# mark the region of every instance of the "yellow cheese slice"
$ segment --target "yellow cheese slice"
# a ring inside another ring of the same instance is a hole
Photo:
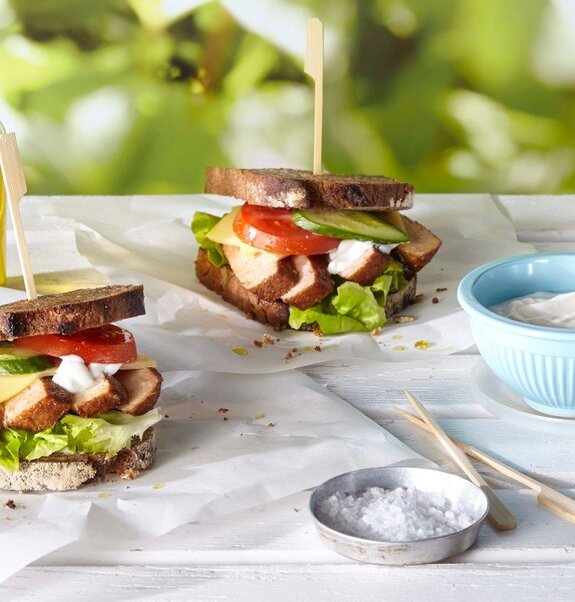
[[[123,364],[119,370],[125,370],[147,368],[154,368],[157,366],[157,362],[152,358],[139,352],[137,358],[134,362]]]
[[[241,241],[235,233],[233,229],[233,224],[240,207],[233,207],[231,211],[220,220],[207,234],[207,238],[214,242],[224,245],[235,246],[240,248],[242,259],[245,261],[266,255],[270,255],[277,259],[284,257],[284,255],[278,255],[259,249],[253,247]]]
[[[0,376],[0,403],[5,401],[17,394],[32,384],[36,380],[41,377],[53,375],[55,372],[55,368],[44,372],[18,375]]]

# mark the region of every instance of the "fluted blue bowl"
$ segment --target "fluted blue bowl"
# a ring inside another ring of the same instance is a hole
[[[517,256],[489,263],[475,269],[465,276],[458,286],[458,301],[469,317],[474,340],[484,360],[501,380],[521,395],[530,406],[543,413],[565,417],[575,417],[575,329],[547,327],[523,323],[496,314],[489,309],[499,303],[541,291],[563,293],[575,291],[575,253],[542,253]]]

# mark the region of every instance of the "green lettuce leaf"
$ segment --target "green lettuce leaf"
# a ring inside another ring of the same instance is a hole
[[[203,212],[195,212],[192,220],[191,227],[192,231],[195,236],[196,240],[200,246],[207,251],[209,261],[218,268],[228,263],[223,251],[221,244],[214,242],[206,237],[209,232],[222,218]]]
[[[50,429],[37,433],[15,429],[0,430],[0,466],[11,471],[17,470],[21,461],[30,461],[56,453],[71,454],[87,454],[104,453],[109,457],[113,457],[122,449],[129,446],[133,436],[140,436],[151,426],[160,421],[162,417],[158,410],[154,409],[141,416],[133,416],[116,411],[111,411],[88,418],[67,414],[53,425]]]
[[[370,331],[384,325],[387,320],[385,306],[388,294],[396,292],[405,286],[407,282],[403,274],[403,267],[400,263],[392,261],[381,276],[368,286],[362,286],[356,283],[346,281],[339,285],[335,293],[325,299],[320,303],[306,310],[300,310],[296,307],[290,306],[289,324],[291,328],[298,329],[304,324],[312,324],[317,323],[322,332],[327,335],[351,332],[363,332]]]

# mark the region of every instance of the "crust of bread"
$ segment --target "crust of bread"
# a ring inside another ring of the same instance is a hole
[[[59,294],[41,296],[35,299],[19,301],[0,306],[0,340],[10,339],[43,334],[70,334],[78,331],[101,326],[124,319],[145,314],[143,285],[116,285],[89,289],[81,289]]]
[[[38,492],[74,490],[87,483],[101,481],[107,473],[115,473],[125,479],[132,479],[137,477],[141,471],[150,467],[153,463],[156,451],[156,435],[154,427],[146,430],[141,438],[134,438],[130,449],[121,450],[113,459],[107,459],[103,455],[89,456],[77,455],[73,456],[53,455],[47,458],[21,463],[17,471],[12,472],[0,467],[0,489],[12,491],[25,492],[34,491]]]
[[[211,167],[206,169],[205,192],[239,198],[251,204],[264,206],[297,209],[313,208],[324,209],[354,209],[358,210],[409,209],[413,203],[413,186],[381,176],[342,175],[330,174],[315,175],[308,171],[289,169],[252,169],[218,168]]]
[[[196,262],[196,274],[199,281],[205,286],[218,294],[224,299],[244,312],[247,318],[256,320],[265,324],[269,324],[276,330],[281,330],[289,328],[289,306],[285,303],[280,301],[272,302],[262,300],[243,287],[228,265],[217,268],[210,263],[206,251],[200,248]],[[388,317],[400,312],[414,301],[416,293],[416,276],[411,274],[408,277],[408,284],[401,290],[388,296],[386,304],[386,313]]]

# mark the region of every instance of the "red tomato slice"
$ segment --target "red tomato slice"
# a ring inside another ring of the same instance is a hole
[[[52,334],[24,337],[13,341],[15,346],[31,349],[37,352],[53,356],[60,356],[73,354],[82,357],[86,363],[128,363],[136,360],[137,354],[134,338],[132,334],[120,327],[112,324],[90,329],[67,335]]]
[[[292,210],[273,208],[251,205],[246,203],[240,209],[235,219],[233,228],[236,235],[245,243],[251,246],[271,252],[286,255],[313,255],[326,253],[336,248],[341,240],[316,234],[305,230],[296,225],[291,218]]]

